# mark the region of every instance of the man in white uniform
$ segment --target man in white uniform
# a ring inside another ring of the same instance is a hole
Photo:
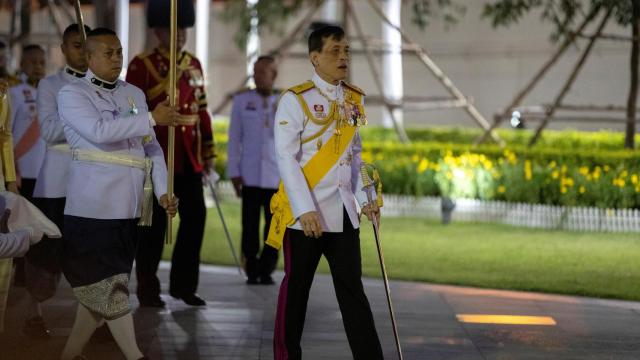
[[[45,76],[45,51],[38,45],[27,45],[22,49],[21,68],[23,75],[23,82],[10,88],[11,108],[11,121],[14,144],[14,153],[19,186],[21,194],[31,202],[36,179],[44,156],[45,143],[41,140],[36,103],[38,82]]]
[[[274,283],[271,275],[277,265],[278,251],[269,246],[263,246],[259,258],[260,242],[260,217],[263,210],[265,220],[263,234],[264,242],[266,239],[271,220],[270,201],[277,189],[280,179],[275,158],[274,131],[274,123],[276,106],[280,94],[273,87],[277,73],[275,58],[268,56],[260,56],[254,65],[254,73],[255,89],[247,89],[234,95],[229,129],[227,175],[231,179],[237,196],[242,197],[242,254],[246,263],[247,283],[269,285]]]
[[[66,66],[57,73],[41,80],[38,85],[37,107],[40,136],[46,145],[43,162],[38,173],[33,194],[34,204],[62,230],[63,222],[68,170],[71,159],[69,150],[58,114],[57,97],[59,90],[65,85],[84,76],[88,66],[78,25],[73,23],[64,30],[61,49],[66,61]],[[50,334],[42,315],[41,304],[55,295],[61,274],[59,256],[62,239],[44,238],[38,245],[32,246],[26,256],[25,282],[28,295],[27,318],[22,332],[33,338],[49,338]],[[85,26],[85,31],[90,32],[89,28]]]
[[[176,109],[169,107],[165,101],[154,109],[153,114],[148,111],[144,94],[139,88],[118,79],[122,68],[122,47],[116,33],[109,29],[99,28],[91,31],[87,36],[86,50],[88,57],[89,70],[84,78],[64,86],[58,94],[58,109],[72,158],[69,170],[64,222],[64,244],[62,252],[62,270],[79,302],[75,322],[61,357],[65,360],[80,356],[83,348],[95,330],[102,322],[106,322],[118,345],[128,360],[144,358],[136,342],[129,302],[128,283],[138,243],[138,225],[150,225],[153,193],[169,216],[175,216],[178,201],[165,195],[167,175],[163,152],[155,137],[153,125],[175,125],[178,116]]]
[[[35,207],[24,198],[19,195],[3,190],[0,194],[0,211],[3,215],[0,219],[0,334],[3,330],[3,321],[10,284],[12,257],[16,257],[24,255],[31,245],[35,244],[42,239],[44,234],[53,238],[61,236],[60,230]]]
[[[304,325],[308,296],[319,260],[323,254],[328,261],[347,336],[354,360],[377,360],[383,357],[371,310],[362,286],[359,229],[360,208],[370,220],[374,217],[379,218],[377,203],[368,204],[360,174],[361,158],[361,145],[357,127],[366,123],[362,90],[343,81],[347,76],[349,45],[342,29],[333,25],[313,31],[308,40],[310,59],[315,71],[311,80],[289,89],[282,97],[277,108],[275,130],[275,142],[278,167],[283,181],[271,202],[273,217],[267,243],[277,248],[284,243],[285,273],[279,294],[274,339],[274,359],[279,360],[302,359],[300,342]]]

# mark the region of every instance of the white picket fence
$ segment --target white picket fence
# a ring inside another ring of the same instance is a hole
[[[452,220],[500,223],[523,227],[595,232],[640,232],[640,210],[634,209],[603,209],[588,207],[567,207],[547,205],[516,203],[467,199],[457,199],[455,208],[452,214]],[[406,216],[435,219],[441,218],[441,197],[417,197],[393,195],[385,195],[384,200],[383,215],[392,217],[397,216]]]
[[[455,208],[452,214],[452,221],[467,221],[500,223],[523,227],[593,232],[640,232],[640,210],[634,209],[604,209],[585,207],[568,207],[545,205],[476,200],[472,199],[457,199]],[[432,219],[441,219],[441,197],[417,197],[398,195],[385,195],[382,212],[385,217],[412,217]],[[222,201],[240,202],[234,193],[231,183],[227,181],[220,181],[216,190],[217,194]],[[207,207],[213,206],[208,189],[205,189]]]

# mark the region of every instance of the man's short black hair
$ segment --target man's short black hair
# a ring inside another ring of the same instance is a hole
[[[266,62],[272,63],[276,61],[275,57],[270,55],[261,55],[263,56],[259,56],[255,62],[256,63],[263,61],[268,61]]]
[[[29,45],[25,45],[22,49],[22,54],[24,54],[30,51],[35,50],[39,50],[43,52],[45,52],[45,51],[40,45],[36,44],[27,44]]]
[[[117,34],[112,30],[108,28],[96,28],[92,30],[87,34],[86,50],[91,53],[95,50],[96,44],[99,41],[95,38],[102,36],[117,36]]]
[[[68,37],[74,34],[78,34],[80,32],[80,28],[78,24],[76,23],[75,23],[70,25],[64,30],[63,35],[63,41],[66,41]],[[85,33],[88,34],[91,30],[90,26],[84,25]]]
[[[95,37],[109,35],[117,36],[116,32],[111,29],[102,27],[100,27],[92,30],[87,33],[87,39],[93,37]]]
[[[344,31],[340,26],[329,25],[315,30],[311,33],[308,39],[308,49],[309,53],[314,51],[321,52],[324,44],[325,39],[329,38],[333,38],[334,40],[339,41],[343,39],[345,35]]]

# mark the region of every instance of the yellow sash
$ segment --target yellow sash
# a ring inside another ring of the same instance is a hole
[[[356,131],[356,126],[347,126],[340,129],[341,133],[340,140],[337,139],[338,136],[334,134],[307,163],[302,170],[310,190],[314,188],[329,171],[340,158],[355,135]],[[283,182],[281,181],[277,192],[272,198],[270,204],[271,213],[273,214],[266,244],[276,249],[281,249],[283,242],[284,234],[287,226],[294,224],[296,220],[293,216],[288,198],[284,188]]]

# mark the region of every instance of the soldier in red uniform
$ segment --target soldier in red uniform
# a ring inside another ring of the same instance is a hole
[[[202,173],[213,167],[214,147],[210,116],[207,109],[203,71],[197,57],[182,49],[186,41],[186,28],[194,26],[195,16],[192,1],[178,1],[177,62],[177,105],[182,116],[175,132],[175,178],[174,191],[179,200],[180,223],[172,259],[169,290],[170,295],[192,306],[202,306],[207,303],[196,294],[199,274],[200,255],[206,216],[202,186]],[[145,91],[149,109],[153,110],[157,104],[167,99],[169,80],[169,53],[170,43],[169,0],[155,0],[148,3],[147,21],[158,39],[158,47],[137,56],[129,64],[126,81]],[[163,248],[166,225],[165,214],[156,202],[152,226],[141,230],[142,236],[136,257],[137,293],[141,306],[164,307],[165,303],[160,297],[160,283],[156,275]],[[168,128],[157,126],[155,130],[158,140],[167,156]]]

